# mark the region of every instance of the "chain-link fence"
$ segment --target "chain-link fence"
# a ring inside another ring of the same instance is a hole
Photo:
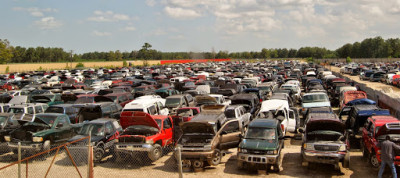
[[[27,151],[24,145],[21,146],[22,150],[19,158],[18,150],[9,150],[0,155],[0,177],[92,177],[112,177],[169,177],[178,178],[179,174],[178,163],[174,148],[170,147],[163,148],[156,144],[151,147],[146,148],[132,145],[127,145],[124,147],[112,146],[107,149],[99,145],[91,145],[92,151],[92,159],[88,158],[89,153],[88,144],[88,138],[83,138],[73,143],[69,143],[53,148],[47,152],[35,153]]]
[[[90,160],[88,157],[89,153],[88,144],[85,145],[80,142],[87,142],[88,138],[87,136],[74,143],[67,143],[43,152],[39,152],[34,149],[33,145],[23,144],[20,145],[20,151],[16,148],[9,149],[0,156],[0,177],[76,177],[88,177],[91,165],[89,167]],[[79,147],[81,150],[75,149]]]

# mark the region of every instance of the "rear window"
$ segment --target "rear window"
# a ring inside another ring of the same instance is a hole
[[[64,109],[61,107],[50,107],[44,112],[47,113],[64,113]]]

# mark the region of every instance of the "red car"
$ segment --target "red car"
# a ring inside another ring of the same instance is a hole
[[[171,116],[159,115],[150,115],[146,113],[138,111],[128,111],[121,113],[120,124],[124,130],[122,134],[118,138],[118,140],[115,146],[115,154],[117,157],[117,159],[130,155],[139,154],[146,154],[151,161],[155,161],[159,159],[163,154],[164,149],[173,147],[173,124]]]
[[[385,138],[388,134],[392,138],[399,140],[400,136],[400,121],[396,118],[392,116],[372,116],[367,119],[367,121],[362,130],[361,151],[362,149],[363,156],[368,158],[371,165],[375,168],[379,168],[381,160],[380,155],[380,148],[378,144],[381,141],[385,140]],[[400,166],[400,156],[396,156],[395,161],[395,166]],[[394,141],[398,144],[400,143],[399,141]]]

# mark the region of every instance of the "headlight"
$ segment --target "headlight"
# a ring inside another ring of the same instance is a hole
[[[271,155],[276,155],[278,152],[278,150],[271,150],[266,152],[268,153],[266,154]]]
[[[304,143],[303,146],[304,149],[309,150],[314,150],[314,146],[315,145],[311,144]]]
[[[204,148],[206,150],[211,150],[211,145],[205,145]]]
[[[10,136],[4,136],[4,138],[6,142],[10,142],[11,140]]]
[[[346,145],[341,145],[339,149],[339,151],[346,151],[347,149],[346,150]]]
[[[245,153],[247,153],[247,150],[246,149],[238,148],[238,152]]]
[[[146,143],[149,144],[154,144],[154,141],[152,140],[146,140]]]
[[[32,141],[33,139],[33,142],[42,142],[43,140],[43,138],[41,137],[33,137]]]

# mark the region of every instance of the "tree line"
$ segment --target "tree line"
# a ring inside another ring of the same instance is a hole
[[[298,49],[277,48],[271,49],[264,48],[259,51],[230,52],[226,51],[220,51],[216,52],[213,48],[210,52],[164,52],[152,49],[152,45],[145,42],[141,49],[121,52],[120,50],[104,52],[89,52],[81,54],[74,54],[70,51],[67,51],[62,48],[38,47],[31,47],[11,46],[9,41],[0,39],[0,63],[25,63],[48,62],[92,61],[111,61],[134,60],[147,60],[151,59],[158,60],[189,59],[221,59],[225,58],[242,59],[248,59],[287,58],[312,58],[316,59],[337,58],[344,58],[348,57],[355,58],[373,58],[400,57],[400,38],[390,38],[385,40],[379,37],[365,39],[361,42],[356,42],[352,44],[348,43],[335,50],[331,50],[320,47],[302,47]]]

